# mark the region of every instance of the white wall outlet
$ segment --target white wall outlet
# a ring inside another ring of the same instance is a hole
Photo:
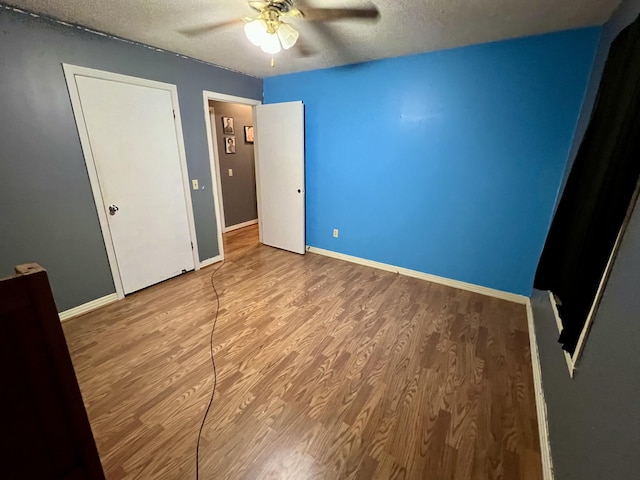
[[[333,229],[333,236],[334,238],[338,238],[339,236],[339,230],[337,229]]]
[[[192,186],[193,190],[198,190],[199,188],[199,184],[197,179],[192,179]]]
[[[228,174],[231,178],[233,175],[233,169],[228,169]]]

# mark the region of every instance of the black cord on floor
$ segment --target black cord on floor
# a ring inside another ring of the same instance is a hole
[[[197,439],[196,454],[196,480],[199,480],[199,449],[202,431],[206,421],[209,412],[213,402],[217,384],[217,374],[214,356],[213,353],[213,340],[214,334],[219,312],[220,302],[219,296],[213,280],[215,275],[224,265],[224,260],[219,267],[212,273],[210,279],[212,288],[215,294],[216,302],[216,310],[212,326],[210,337],[210,355],[214,376],[214,383],[210,398],[200,426]]]

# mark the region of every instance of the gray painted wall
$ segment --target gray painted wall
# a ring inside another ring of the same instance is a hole
[[[14,265],[26,262],[37,262],[47,268],[58,308],[62,311],[115,292],[61,64],[67,63],[165,82],[177,85],[182,119],[187,161],[190,178],[198,178],[204,189],[191,191],[200,258],[207,259],[217,255],[218,250],[202,92],[207,90],[255,99],[262,99],[262,80],[142,46],[64,26],[49,20],[12,12],[0,6],[0,198],[0,277],[12,273]]]
[[[215,101],[208,101],[215,111],[215,125],[217,133],[219,161],[224,209],[225,224],[227,227],[257,219],[257,209],[255,175],[254,149],[252,144],[245,143],[244,136],[244,126],[253,125],[252,106]],[[225,139],[228,135],[223,133],[221,117],[234,117],[234,124],[236,143],[236,154],[229,154],[225,153]],[[228,175],[228,169],[233,169],[233,176]]]
[[[574,378],[570,380],[562,350],[557,342],[558,332],[547,294],[535,291],[532,300],[541,365],[543,386],[547,404],[552,454],[557,480],[638,479],[640,468],[640,297],[638,290],[640,283],[640,207],[636,206],[622,243]],[[587,123],[610,43],[621,29],[633,21],[640,12],[640,0],[626,0],[605,27],[598,57],[592,77],[591,94],[583,112],[583,118]],[[581,139],[584,128],[579,133]]]
[[[637,289],[640,284],[640,208],[636,208],[623,241],[574,378],[570,379],[562,351],[558,342],[558,331],[546,292],[535,291],[532,300],[542,372],[543,387],[547,405],[552,456],[557,480],[619,480],[637,478],[640,471],[640,315],[640,296]]]

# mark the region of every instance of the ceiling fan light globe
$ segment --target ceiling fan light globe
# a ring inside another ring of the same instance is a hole
[[[246,36],[249,40],[252,43],[256,46],[262,46],[264,42],[268,40],[267,26],[265,21],[261,19],[257,19],[244,24],[244,31]]]
[[[265,42],[261,46],[262,51],[269,54],[275,54],[281,51],[281,45],[277,35],[275,34],[268,34]]]
[[[299,36],[299,34],[294,28],[287,24],[281,23],[278,29],[277,34],[282,45],[285,50],[290,48],[294,46]]]

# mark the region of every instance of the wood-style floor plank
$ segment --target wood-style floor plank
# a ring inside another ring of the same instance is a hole
[[[301,256],[257,244],[257,225],[225,234],[226,262],[183,275],[134,294],[123,300],[64,323],[64,329],[107,478],[172,479],[195,478],[195,451],[198,428],[214,383],[209,354],[209,336],[217,305],[211,282],[211,273],[220,298],[219,316],[213,343],[218,375],[215,399],[203,431],[200,449],[200,479],[542,479],[525,306],[312,254]]]

